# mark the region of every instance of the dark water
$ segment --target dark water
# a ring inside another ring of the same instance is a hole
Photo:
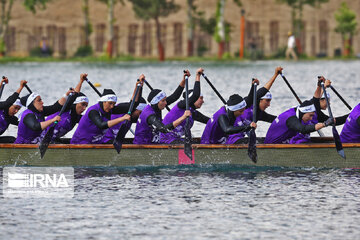
[[[73,199],[12,199],[0,198],[1,213],[0,239],[61,239],[65,238],[76,239],[248,239],[359,239],[360,207],[360,170],[266,168],[239,166],[187,166],[183,167],[118,168],[75,168],[75,195]]]
[[[360,239],[360,170],[320,169],[293,169],[228,166],[198,166],[194,167],[158,168],[84,168],[76,169],[75,194],[74,199],[7,199],[0,196],[0,239],[274,239]],[[189,69],[193,75],[190,79],[191,86],[197,67],[204,67],[207,75],[225,98],[235,93],[245,96],[249,90],[252,77],[260,78],[260,87],[270,79],[276,66],[282,66],[289,81],[302,100],[312,98],[318,75],[323,75],[332,80],[335,87],[353,107],[359,103],[359,91],[360,61],[315,61],[307,62],[262,61],[239,63],[196,63],[176,62],[159,64],[129,63],[108,64],[94,63],[14,63],[0,65],[1,73],[9,77],[10,82],[4,90],[3,99],[15,91],[21,79],[27,79],[32,90],[40,93],[46,105],[52,104],[71,86],[76,86],[81,72],[88,72],[90,81],[101,83],[100,92],[104,88],[113,88],[121,101],[128,101],[138,76],[143,72],[154,88],[161,88],[169,94],[175,89],[182,77],[182,69]],[[268,112],[277,115],[298,103],[279,76],[271,89],[274,97]],[[223,105],[203,79],[200,86],[206,102],[200,111],[209,117]],[[349,112],[333,93],[331,103],[335,117]],[[81,90],[89,96],[91,105],[99,98],[86,83]],[[258,123],[257,136],[265,136],[269,123]],[[201,136],[204,125],[196,123],[192,132],[196,138]],[[11,126],[5,135],[16,135],[16,128]],[[325,135],[330,136],[332,131],[326,128]],[[150,92],[144,88],[144,97]]]

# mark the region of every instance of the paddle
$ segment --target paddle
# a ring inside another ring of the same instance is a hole
[[[1,86],[0,93],[0,98],[1,98],[5,84],[6,84],[5,81],[4,81]],[[5,79],[4,75],[2,78]]]
[[[125,120],[125,121],[121,126],[115,138],[113,143],[114,147],[118,153],[119,154],[121,150],[122,146],[122,142],[125,137],[127,130],[127,126],[126,128],[127,122],[127,120]],[[135,101],[136,98],[140,90],[141,86],[140,82],[139,84],[138,82],[135,93],[132,100],[127,114],[131,115],[132,112],[134,107]]]
[[[256,135],[255,130],[253,127],[250,131],[249,135],[248,154],[248,155],[253,162],[256,163],[257,161],[256,142]],[[257,85],[258,84],[254,83],[253,103],[253,122],[257,122],[256,116],[257,106]]]
[[[149,84],[147,80],[144,79],[144,80],[145,83],[152,92],[153,88],[150,84]],[[170,110],[170,109],[167,105],[166,108],[169,112]]]
[[[27,84],[24,85],[24,86],[28,91],[31,95],[32,92],[30,88],[29,88]]]
[[[302,102],[292,87],[286,78],[283,74],[284,73],[280,72],[279,73],[289,88],[297,100],[300,105]],[[317,130],[317,131],[320,136],[320,137],[324,137],[324,135],[321,130]]]
[[[85,79],[86,81],[95,92],[101,97],[101,94],[93,84],[86,78]]]
[[[333,86],[330,86],[330,87],[334,92],[340,99],[347,107],[349,110],[352,110],[352,108],[345,100],[335,89]]]
[[[335,126],[335,123],[334,123],[332,128],[333,136],[335,141],[336,149],[339,155],[345,159],[346,159],[345,155],[340,138]],[[331,109],[328,97],[327,96],[325,87],[323,82],[321,82],[321,85],[323,90],[327,105],[328,109],[329,117],[333,119],[333,115]]]
[[[202,75],[210,86],[220,99],[223,103],[225,105],[226,105],[226,101],[224,99],[214,86],[203,72]]]
[[[292,87],[286,78],[281,71],[280,73],[279,73],[289,88],[297,100],[300,105],[302,102]]]
[[[187,117],[185,125],[185,136],[184,151],[187,156],[192,160],[192,148],[191,143],[192,139],[191,138],[191,133],[189,127],[189,120]],[[186,106],[186,110],[189,110],[189,100],[188,96],[189,92],[188,87],[188,76],[185,76],[185,91],[186,93],[185,98]]]
[[[352,110],[352,108],[345,100],[337,91],[331,84],[330,87],[333,91],[340,99],[347,107],[349,110]],[[321,79],[321,76],[318,76],[318,79]]]
[[[58,123],[58,121],[55,121],[53,125],[49,127],[49,128],[44,137],[40,143],[39,148],[41,156],[42,159],[44,156],[49,144],[50,143],[53,136],[54,130],[56,126]],[[71,92],[65,103],[62,107],[58,115],[59,116],[61,116],[64,112],[69,104],[72,94]]]

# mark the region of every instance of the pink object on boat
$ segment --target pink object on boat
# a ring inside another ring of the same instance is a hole
[[[179,149],[178,154],[178,161],[179,165],[182,165],[195,164],[194,151],[193,149],[192,152],[192,160],[185,154],[184,149]]]

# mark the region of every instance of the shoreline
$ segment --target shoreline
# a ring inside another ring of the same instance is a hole
[[[360,60],[360,58],[355,56],[351,57],[323,58],[301,58],[297,61],[290,60],[286,60],[286,58],[267,58],[252,60],[248,58],[241,59],[233,58],[219,59],[215,57],[195,57],[173,58],[169,58],[162,62],[155,58],[145,58],[128,56],[124,56],[116,57],[111,59],[107,57],[102,56],[98,57],[71,57],[67,58],[45,57],[0,57],[0,64],[12,63],[33,62],[67,62],[90,63],[115,63],[126,62],[124,63],[133,62],[156,63],[181,62],[194,62],[192,63],[202,62],[235,63],[265,61],[277,61],[300,62],[325,61],[353,61]]]

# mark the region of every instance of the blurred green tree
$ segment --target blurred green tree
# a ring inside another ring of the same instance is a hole
[[[114,23],[116,20],[114,17],[114,8],[116,4],[120,2],[123,6],[125,4],[123,0],[97,0],[106,4],[107,4],[108,12],[107,14],[108,16],[107,38],[107,45],[106,52],[108,57],[111,58],[112,58],[113,53],[113,49],[114,31]]]
[[[340,33],[342,37],[344,45],[344,56],[348,56],[353,53],[352,52],[352,40],[353,36],[356,32],[357,24],[356,17],[356,13],[349,8],[346,2],[343,2],[338,10],[335,14],[335,18],[337,22],[337,25],[335,29],[335,32]]]
[[[0,3],[1,12],[0,15],[0,55],[2,56],[6,53],[5,38],[6,33],[8,29],[10,18],[11,20],[11,13],[13,5],[15,1],[16,0],[1,0]],[[48,2],[52,0],[23,0],[23,4],[26,9],[34,13],[35,14],[37,9],[45,9],[47,1]]]
[[[90,20],[89,13],[89,0],[83,0],[83,4],[82,9],[84,16],[84,28],[85,38],[85,42],[84,46],[90,46],[90,36],[93,30],[92,27]]]
[[[161,37],[161,27],[159,19],[161,17],[166,17],[173,13],[176,13],[181,7],[177,4],[176,4],[174,0],[129,0],[133,5],[133,9],[137,17],[141,19],[148,20],[152,19],[155,21],[156,29],[156,35],[158,46],[159,61],[164,61],[165,57],[165,53],[164,48]]]

